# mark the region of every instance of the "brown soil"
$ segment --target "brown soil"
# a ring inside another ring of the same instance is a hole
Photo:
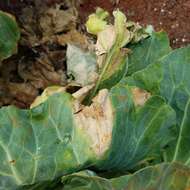
[[[156,30],[165,30],[169,35],[171,43],[174,48],[184,46],[190,43],[190,0],[158,0],[160,1],[152,0],[120,0],[119,3],[112,3],[118,1],[116,0],[85,0],[83,4],[81,5],[80,10],[80,15],[83,21],[84,21],[89,14],[94,11],[97,6],[104,8],[110,12],[114,9],[119,8],[126,13],[129,19],[136,21],[144,25],[148,24],[152,24]]]

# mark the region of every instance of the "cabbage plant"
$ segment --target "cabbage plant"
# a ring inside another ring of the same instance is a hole
[[[143,28],[137,24],[127,20],[126,16],[119,10],[113,11],[114,23],[108,22],[109,14],[100,8],[93,15],[89,16],[86,26],[88,31],[97,39],[94,52],[85,52],[72,45],[68,45],[67,54],[67,63],[70,73],[74,75],[73,83],[79,85],[80,89],[73,93],[69,93],[66,87],[49,87],[35,100],[30,109],[20,109],[13,106],[8,106],[0,108],[0,189],[4,190],[25,189],[62,189],[67,190],[71,189],[118,190],[126,189],[133,190],[155,189],[170,190],[186,190],[190,188],[190,149],[190,84],[189,80],[190,66],[190,46],[174,50],[170,46],[166,32],[154,32],[151,26]],[[8,56],[15,47],[18,37],[16,24],[11,22],[17,37],[9,44],[4,44],[0,53],[5,59],[4,47],[9,47]],[[6,19],[10,20],[9,16],[0,13],[0,22],[10,29]],[[96,77],[90,78],[95,73]],[[4,32],[0,27],[0,33]]]

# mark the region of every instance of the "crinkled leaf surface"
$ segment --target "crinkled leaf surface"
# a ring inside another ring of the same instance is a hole
[[[63,183],[65,184],[64,189],[84,189],[88,190],[92,189],[99,190],[108,190],[106,189],[115,190],[171,190],[189,190],[190,186],[190,169],[187,167],[178,163],[164,163],[153,166],[144,168],[138,171],[134,174],[121,176],[116,178],[111,179],[107,179],[99,177],[95,175],[90,171],[84,171],[67,176],[63,178]]]
[[[158,94],[165,98],[172,106],[176,110],[177,116],[178,134],[178,138],[173,145],[173,155],[168,158],[169,160],[178,161],[182,162],[189,166],[190,166],[190,153],[189,149],[190,143],[190,127],[189,129],[190,121],[189,115],[190,113],[190,82],[189,78],[190,68],[190,46],[175,50],[168,55],[161,59],[158,63],[150,65],[145,69],[132,75],[132,77],[129,77],[125,82],[137,85],[155,94]]]
[[[79,48],[73,45],[68,44],[67,51],[67,72],[68,76],[70,76],[74,78],[73,80],[78,84],[82,85],[83,86],[94,83],[96,81],[97,77],[97,73],[96,56],[93,54],[89,52],[85,52]]]
[[[171,50],[169,43],[169,40],[167,34],[164,32],[153,32],[150,37],[138,43],[127,46],[132,52],[133,53],[129,54],[128,61],[128,70],[127,75],[130,75],[135,72],[145,68],[146,67],[150,64],[154,63],[159,59],[168,54]]]
[[[162,98],[156,97],[150,98],[145,105],[140,108],[135,109],[133,97],[132,89],[124,85],[120,85],[113,88],[106,97],[109,98],[112,107],[102,106],[110,109],[101,110],[96,102],[93,106],[97,106],[97,110],[93,112],[89,107],[87,110],[86,116],[80,112],[75,113],[73,109],[74,102],[72,96],[66,93],[59,93],[49,97],[47,101],[32,109],[28,110],[21,110],[11,106],[0,109],[0,159],[2,164],[0,166],[0,187],[3,189],[13,189],[17,186],[22,185],[28,185],[43,181],[52,180],[57,177],[63,175],[76,171],[84,167],[93,166],[98,170],[111,170],[115,171],[129,169],[153,157],[159,156],[161,148],[169,141],[170,128],[175,117],[173,110],[164,102]],[[113,114],[111,122],[112,128],[106,132],[107,121],[102,120],[105,114],[109,114]],[[80,125],[76,121],[77,113],[88,125]],[[95,122],[94,128],[91,132],[91,120]],[[94,139],[96,132],[100,138]],[[103,98],[103,103],[107,100]],[[99,136],[103,133],[103,136]]]
[[[11,15],[2,11],[0,11],[0,61],[1,61],[9,57],[13,54],[17,52],[17,43],[20,37],[20,31],[18,26],[16,22],[14,17]]]
[[[62,177],[63,189],[66,190],[89,190],[123,190],[126,186],[128,182],[132,175],[127,175],[121,176],[116,178],[108,179],[101,177],[98,176],[93,172],[89,170],[84,170],[86,171],[83,171]]]
[[[111,190],[112,188],[112,186],[109,180],[104,178],[99,177],[93,172],[88,170],[84,170],[86,171],[83,171],[66,176],[62,177],[62,181],[64,185],[64,190]]]
[[[112,185],[113,189],[114,190],[124,190],[126,186],[127,185],[129,180],[132,176],[133,175],[125,175],[115,178],[109,179]]]
[[[89,144],[88,139],[84,136],[83,138],[83,133],[79,132],[75,126],[73,119],[72,104],[72,99],[71,95],[64,93],[52,95],[44,104],[30,110],[20,110],[12,106],[3,108],[0,111],[0,158],[1,162],[0,171],[0,189],[15,189],[15,186],[20,185],[29,185],[38,182],[48,180],[52,180],[58,176],[74,171],[80,168],[93,157],[94,159],[94,154],[91,149],[85,148],[85,144]]]
[[[135,107],[134,104],[135,100],[134,99],[135,95],[131,92],[135,89],[122,85],[118,85],[111,89],[113,106],[120,105],[115,113],[114,123],[117,127],[113,128],[111,148],[109,150],[103,161],[98,162],[98,168],[103,170],[108,169],[113,171],[116,170],[124,171],[141,165],[149,160],[155,159],[160,156],[160,152],[165,145],[171,140],[171,135],[172,125],[175,124],[175,113],[171,107],[167,105],[163,99],[157,96],[152,97],[143,105],[139,107]]]
[[[190,170],[189,168],[177,163],[164,163],[154,166],[148,167],[139,171],[132,176],[123,190],[125,189],[130,190],[189,190],[190,186]]]

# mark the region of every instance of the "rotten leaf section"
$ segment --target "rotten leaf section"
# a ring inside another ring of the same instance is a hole
[[[113,121],[114,114],[113,113],[113,109],[109,96],[108,90],[104,89],[105,90],[101,90],[98,94],[93,100],[92,104],[90,106],[86,106],[81,109],[79,107],[79,110],[75,110],[76,114],[74,115],[74,119],[77,126],[79,128],[90,137],[92,143],[91,147],[94,151],[99,157],[103,155],[106,152],[110,145],[112,137]]]
[[[80,4],[80,2],[70,1],[64,1],[50,4],[45,1],[38,1],[23,3],[16,15],[18,24],[20,28],[21,37],[19,42],[17,54],[10,58],[2,61],[0,72],[0,106],[13,104],[19,107],[25,108],[30,106],[33,101],[43,90],[49,86],[56,85],[64,86],[67,85],[66,58],[67,43],[83,47],[84,49],[88,49],[88,45],[89,43],[87,37],[80,31],[77,8]],[[18,30],[18,26],[14,23],[9,23],[15,28]],[[16,51],[16,42],[14,46],[11,51]],[[15,42],[18,41],[18,34],[15,38]],[[11,18],[5,15],[11,22]],[[5,38],[10,39],[13,39],[9,36]],[[0,20],[0,25],[4,23]],[[7,35],[11,34],[7,32]]]

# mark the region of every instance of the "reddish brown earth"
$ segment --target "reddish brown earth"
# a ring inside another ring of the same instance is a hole
[[[152,24],[156,30],[164,30],[168,33],[173,47],[179,47],[184,46],[190,43],[190,0],[157,0],[159,1],[153,0],[120,0],[119,3],[114,5],[113,2],[115,0],[85,0],[83,4],[81,5],[80,10],[80,15],[83,21],[84,21],[89,14],[94,11],[97,6],[104,8],[110,12],[114,9],[119,8],[125,12],[129,19],[136,21],[144,25],[148,24]]]

